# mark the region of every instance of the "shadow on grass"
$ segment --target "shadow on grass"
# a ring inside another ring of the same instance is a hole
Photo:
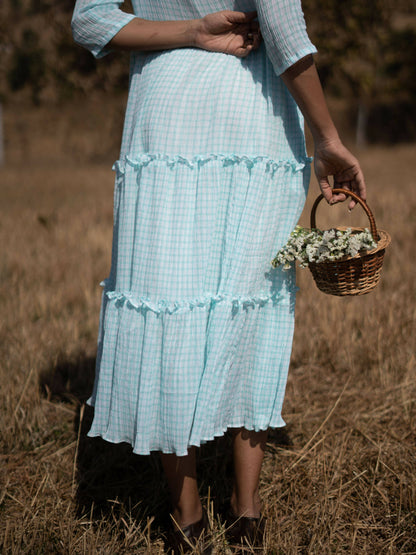
[[[95,358],[79,354],[69,359],[59,357],[55,364],[40,375],[40,389],[51,401],[68,402],[77,405],[76,416],[73,423],[75,434],[80,435],[77,456],[77,479],[78,483],[76,499],[78,516],[98,521],[108,519],[112,522],[122,517],[138,522],[144,526],[149,518],[154,518],[152,529],[157,536],[166,532],[170,522],[168,495],[167,488],[158,454],[154,453],[149,456],[140,456],[133,453],[130,445],[126,443],[112,444],[99,438],[89,438],[87,434],[93,419],[93,408],[85,404],[92,390],[95,364]],[[205,501],[210,500],[213,505],[214,514],[221,513],[227,504],[231,494],[232,475],[231,434],[227,433],[224,436],[202,446],[198,451],[198,476],[201,496]],[[292,444],[284,428],[270,431],[269,442],[277,446]]]
[[[95,363],[95,357],[87,356],[81,352],[68,357],[63,355],[59,355],[54,363],[43,371],[40,375],[39,380],[39,386],[42,394],[46,396],[49,400],[53,400],[74,403],[78,405],[85,403],[91,393],[94,381]]]

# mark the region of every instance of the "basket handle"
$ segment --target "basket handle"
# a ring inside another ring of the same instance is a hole
[[[332,189],[332,193],[340,194],[344,194],[353,198],[363,209],[365,211],[370,223],[370,230],[373,238],[377,243],[379,239],[375,219],[370,209],[364,200],[363,200],[356,194],[346,189],[338,188]],[[310,224],[312,229],[316,229],[316,210],[318,205],[324,197],[323,194],[320,194],[315,201],[311,210]]]

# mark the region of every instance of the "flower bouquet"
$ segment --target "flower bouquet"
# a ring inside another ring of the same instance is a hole
[[[305,268],[311,263],[319,263],[330,261],[339,260],[346,257],[353,257],[359,254],[362,254],[377,247],[377,243],[373,238],[368,228],[366,228],[362,231],[354,230],[352,228],[340,229],[331,229],[323,231],[316,229],[310,229],[304,228],[298,225],[292,232],[287,243],[277,254],[272,263],[273,266],[283,265],[283,269],[289,269],[292,262],[298,261],[301,268]]]
[[[285,246],[278,253],[271,263],[275,267],[282,264],[284,268],[290,268],[293,261],[298,261],[301,267],[309,267],[319,289],[326,293],[339,296],[350,295],[360,295],[370,292],[379,282],[384,257],[385,249],[390,244],[390,237],[385,231],[377,230],[373,214],[366,203],[359,197],[350,191],[339,189],[334,189],[334,193],[343,193],[354,198],[367,214],[370,222],[370,229],[364,228],[339,227],[323,231],[316,228],[315,216],[317,207],[324,195],[320,195],[316,200],[311,211],[311,230],[297,225]]]

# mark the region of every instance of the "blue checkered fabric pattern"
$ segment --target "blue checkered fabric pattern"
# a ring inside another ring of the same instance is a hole
[[[281,414],[292,342],[296,288],[294,270],[272,269],[270,262],[296,225],[305,201],[310,174],[310,159],[306,157],[302,116],[278,75],[314,49],[307,36],[300,4],[292,0],[217,1],[208,3],[202,1],[132,0],[136,16],[156,20],[188,19],[223,9],[257,10],[264,40],[262,47],[244,59],[190,48],[132,55],[129,94],[120,158],[115,164],[114,229],[111,272],[104,285],[95,384],[90,403],[96,408],[89,436],[100,436],[112,442],[130,442],[135,453],[148,454],[151,450],[186,455],[188,448],[219,436],[230,426],[258,430],[285,425]],[[73,20],[74,38],[99,57],[107,53],[109,40],[135,16],[120,11],[121,1],[77,0]]]

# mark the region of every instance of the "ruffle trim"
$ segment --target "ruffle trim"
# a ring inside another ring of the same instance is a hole
[[[169,314],[189,312],[197,308],[202,308],[207,309],[219,303],[225,303],[230,306],[233,312],[257,306],[263,306],[270,302],[278,302],[283,296],[278,292],[267,293],[261,292],[254,296],[238,295],[239,296],[224,293],[214,294],[208,292],[201,296],[193,299],[172,301],[165,299],[161,299],[153,300],[144,296],[138,296],[131,293],[112,290],[104,290],[105,296],[110,300],[116,302],[120,307],[124,305],[138,311],[151,311],[157,314]],[[100,285],[106,288],[108,284],[104,280]]]
[[[93,426],[87,435],[90,437],[100,437],[109,442],[117,444],[124,442],[129,443],[132,447],[133,453],[140,455],[149,455],[153,452],[161,452],[165,454],[175,454],[178,456],[187,456],[189,447],[200,447],[206,443],[215,440],[216,438],[224,436],[228,429],[243,428],[250,431],[260,432],[265,430],[281,428],[287,425],[281,416],[277,419],[272,419],[269,423],[265,421],[258,424],[247,424],[244,419],[239,420],[221,428],[221,427],[212,433],[201,438],[193,438],[192,434],[188,445],[176,449],[171,447],[167,448],[161,444],[151,444],[150,442],[146,445],[140,444],[134,439],[127,435],[117,435],[106,432],[108,431],[95,430]],[[91,398],[86,401],[88,405],[94,407],[95,401]]]
[[[134,158],[127,155],[123,160],[119,160],[114,163],[113,169],[120,174],[124,174],[127,166],[132,167],[137,170],[147,166],[152,163],[164,163],[167,167],[172,168],[179,165],[183,165],[192,169],[199,168],[212,161],[219,161],[225,167],[235,165],[245,165],[248,169],[252,169],[255,165],[264,164],[266,172],[273,174],[279,169],[283,168],[287,171],[298,172],[302,171],[312,161],[312,157],[305,157],[301,160],[283,160],[277,161],[267,156],[240,156],[233,154],[216,154],[196,155],[190,158],[177,155],[173,156],[159,153],[145,153],[135,156]]]

